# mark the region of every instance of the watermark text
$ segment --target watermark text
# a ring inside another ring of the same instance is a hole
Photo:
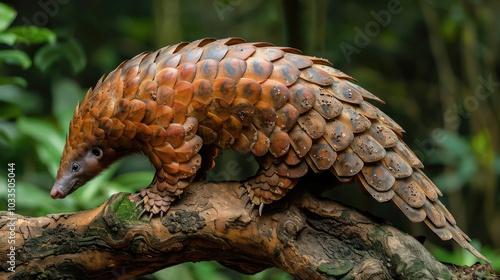
[[[10,246],[8,252],[6,253],[8,266],[7,269],[8,271],[15,272],[16,262],[15,264],[16,256],[16,249],[15,245],[16,241],[16,224],[17,218],[15,217],[16,203],[16,188],[15,163],[9,163],[7,170],[7,212],[9,216],[8,219],[7,229],[9,230],[9,234],[7,238],[7,241]]]

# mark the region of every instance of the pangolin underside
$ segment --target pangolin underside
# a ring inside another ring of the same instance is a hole
[[[421,172],[423,165],[401,139],[403,130],[398,124],[368,101],[382,101],[354,83],[354,79],[331,66],[328,60],[302,55],[294,48],[276,47],[268,43],[248,43],[236,37],[222,40],[203,39],[190,43],[182,43],[139,55],[121,64],[87,93],[82,103],[75,110],[56,182],[51,192],[52,198],[64,197],[82,185],[118,159],[132,153],[142,152],[149,158],[157,171],[153,181],[147,189],[140,191],[145,211],[151,214],[163,213],[167,211],[172,201],[180,195],[198,173],[199,178],[211,168],[218,149],[233,149],[243,153],[253,153],[261,167],[258,174],[245,183],[251,201],[256,205],[264,205],[281,198],[310,170],[316,172],[329,171],[341,182],[356,180],[378,202],[392,201],[412,222],[424,222],[443,240],[453,239],[481,260],[489,261],[469,244],[470,239],[456,225],[455,219],[438,199],[442,192]]]

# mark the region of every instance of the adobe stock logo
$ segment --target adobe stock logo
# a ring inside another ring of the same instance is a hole
[[[359,28],[358,26],[354,27],[355,34],[353,40],[353,44],[345,42],[340,43],[339,46],[347,62],[350,63],[352,55],[361,53],[361,49],[369,45],[372,39],[376,37],[380,34],[382,27],[385,27],[389,25],[392,19],[392,15],[396,15],[402,12],[403,8],[399,0],[388,0],[386,8],[376,12],[373,10],[369,12],[373,19],[365,24],[364,29]]]
[[[34,13],[31,20],[25,16],[21,18],[25,26],[32,26],[34,25],[42,27],[48,25],[49,19],[55,16],[59,13],[60,9],[60,5],[68,4],[71,0],[50,0],[46,1],[40,0],[37,3],[41,9]]]

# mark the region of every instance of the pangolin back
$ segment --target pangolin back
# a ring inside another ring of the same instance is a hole
[[[212,167],[217,148],[236,150],[243,153],[254,153],[260,165],[262,178],[246,184],[250,197],[255,204],[269,203],[284,196],[309,169],[315,172],[329,171],[341,182],[356,180],[378,202],[392,201],[412,222],[424,222],[443,240],[453,239],[481,260],[488,260],[469,244],[470,240],[456,225],[455,219],[438,199],[442,192],[422,173],[423,164],[400,138],[404,131],[396,122],[368,101],[382,101],[374,95],[354,83],[354,79],[331,66],[327,60],[300,54],[295,48],[276,47],[268,43],[248,43],[235,37],[222,40],[206,39],[169,46],[150,53],[143,53],[125,62],[103,79],[86,96],[80,107],[76,109],[67,144],[65,154],[84,142],[104,138],[102,148],[123,152],[138,151],[147,155],[161,176],[155,179],[169,183],[142,194],[147,211],[154,213],[166,211],[170,202],[188,185],[196,173],[201,174]]]

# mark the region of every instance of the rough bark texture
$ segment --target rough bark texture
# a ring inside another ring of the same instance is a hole
[[[248,198],[241,184],[234,182],[219,183],[196,183],[191,185],[180,200],[173,205],[162,220],[158,217],[149,221],[137,218],[141,210],[123,193],[115,195],[96,209],[74,213],[56,214],[36,218],[17,216],[16,231],[16,272],[7,272],[6,254],[0,254],[0,279],[127,279],[181,263],[215,260],[228,267],[244,273],[252,274],[270,267],[277,267],[300,279],[454,279],[457,272],[461,279],[493,279],[491,267],[479,264],[471,268],[442,265],[414,238],[377,219],[336,202],[318,198],[306,192],[293,191],[285,199],[265,207],[263,216],[257,216],[256,210],[250,211],[250,205],[245,205]],[[5,211],[0,216],[1,252],[7,252],[8,217]],[[298,190],[307,189],[307,181],[303,181]]]

